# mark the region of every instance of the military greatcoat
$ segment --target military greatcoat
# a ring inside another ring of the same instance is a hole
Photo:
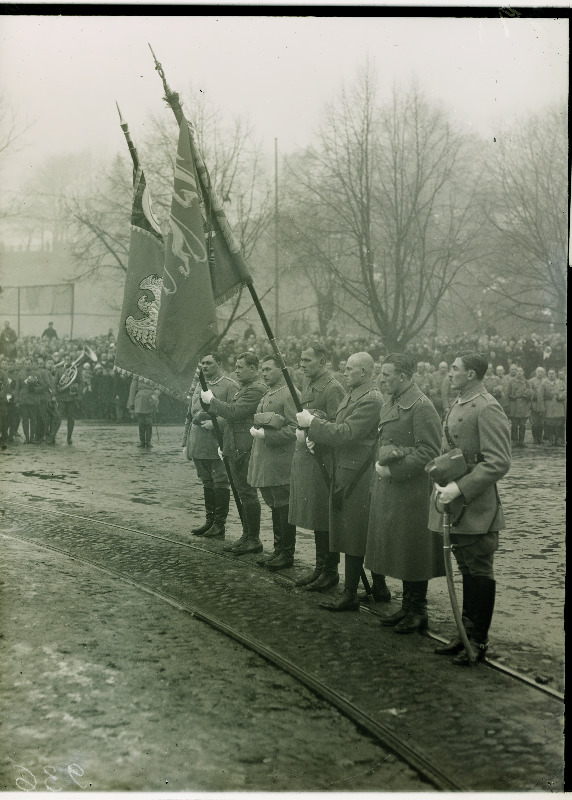
[[[230,458],[238,458],[243,455],[250,452],[252,444],[252,437],[249,431],[253,424],[253,416],[260,400],[267,390],[266,386],[257,379],[247,384],[240,385],[233,398],[223,402],[215,396],[209,406],[209,412],[222,417],[227,421],[223,433],[223,454]]]
[[[276,388],[270,389],[262,398],[255,413],[276,415],[273,419],[283,419],[284,425],[278,429],[269,425],[263,424],[257,425],[264,429],[265,435],[263,439],[257,438],[253,440],[247,479],[250,485],[257,488],[289,485],[291,466],[296,440],[295,436],[296,424],[296,407],[288,388],[285,384]]]
[[[209,419],[210,415],[203,409],[200,398],[201,386],[198,382],[193,394],[190,407],[191,424],[187,452],[189,458],[200,459],[218,460],[218,444],[214,430],[201,427],[201,421]],[[232,400],[239,388],[239,384],[231,378],[222,374],[220,377],[211,382],[207,381],[207,385],[215,397],[225,402]],[[222,433],[224,431],[225,421],[221,416],[217,419]]]
[[[440,451],[444,453],[456,447],[461,449],[468,467],[468,473],[455,481],[463,494],[450,504],[452,528],[450,533],[474,535],[505,529],[504,516],[496,484],[509,471],[511,460],[510,424],[499,402],[479,382],[469,387],[456,399],[443,425],[444,432]],[[435,490],[433,490],[430,506],[429,526],[431,530],[442,531],[443,516],[435,505]]]
[[[296,442],[290,478],[290,498],[289,523],[310,530],[329,530],[329,486],[326,482],[314,456],[308,449],[305,442]],[[327,421],[334,421],[337,410],[345,394],[345,390],[330,372],[326,371],[303,389],[301,395],[301,405],[313,412],[318,411],[324,414]],[[330,447],[322,444],[316,446],[315,452],[321,457],[329,473],[331,474],[332,456]]]
[[[310,439],[318,444],[333,446],[332,484],[330,493],[329,512],[330,551],[356,556],[365,555],[372,479],[374,467],[378,422],[383,399],[374,379],[351,389],[338,408],[334,423],[314,417],[308,433]],[[368,463],[368,467],[355,483],[355,479],[363,463]]]
[[[382,407],[380,417],[380,448],[392,444],[404,456],[387,464],[392,476],[374,474],[365,560],[365,566],[373,572],[390,576],[405,581],[425,581],[445,574],[442,541],[438,535],[428,529],[429,505],[431,484],[424,466],[440,453],[441,424],[439,416],[433,405],[417,385],[413,384],[396,399],[390,399]]]

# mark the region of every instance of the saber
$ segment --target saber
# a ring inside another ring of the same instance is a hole
[[[459,636],[465,649],[470,665],[476,664],[476,657],[468,638],[463,622],[456,595],[453,577],[451,558],[451,553],[452,547],[450,537],[451,530],[450,513],[450,508],[449,504],[444,504],[443,513],[443,548],[446,576],[448,592],[455,621]]]

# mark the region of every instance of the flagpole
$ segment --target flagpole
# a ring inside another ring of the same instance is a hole
[[[296,390],[292,381],[270,325],[253,284],[252,279],[249,275],[245,281],[252,299],[281,370],[295,405],[298,412],[303,410]],[[165,93],[165,99],[171,108],[179,125],[185,120],[178,93],[171,90],[167,82],[162,66],[156,57],[150,44],[149,45],[156,68],[162,80]],[[330,479],[325,467],[322,463],[323,468],[322,473],[329,486]],[[232,252],[236,252],[237,243],[233,241]],[[188,126],[192,135],[192,126]],[[211,186],[211,192],[215,194],[214,190]],[[193,136],[190,140],[193,144]],[[223,234],[228,233],[224,229]]]
[[[116,104],[120,119],[120,126],[124,133],[132,159],[135,171],[140,168],[140,164],[136,148],[131,138],[127,123],[123,119],[119,106],[116,101]],[[223,461],[236,504],[240,519],[242,520],[242,507],[238,493],[235,487],[227,458],[223,457]],[[215,415],[210,415],[217,440],[218,446],[222,449],[223,443],[221,430]],[[203,390],[207,390],[207,386],[202,369],[199,368],[199,379]],[[158,438],[158,427],[157,429],[157,440]]]
[[[116,105],[118,112],[120,120],[120,126],[123,130],[128,147],[132,158],[133,164],[135,170],[139,169],[140,164],[136,148],[131,138],[127,123],[124,121],[119,107],[116,100]]]

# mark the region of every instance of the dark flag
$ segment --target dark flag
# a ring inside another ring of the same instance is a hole
[[[194,372],[199,359],[218,335],[216,307],[239,289],[249,278],[237,244],[234,253],[228,243],[234,241],[232,234],[225,236],[225,227],[230,230],[215,194],[208,182],[208,175],[192,141],[187,123],[183,121],[180,127],[169,228],[162,279],[162,294],[157,327],[157,348],[168,360],[173,370],[182,375]],[[198,168],[201,169],[203,180],[199,179]]]
[[[195,367],[181,373],[173,370],[168,360],[158,353],[156,346],[156,330],[161,298],[162,279],[165,260],[165,247],[159,224],[154,215],[143,171],[139,169],[135,172],[131,221],[131,237],[122,311],[116,346],[115,370],[145,380],[171,395],[183,400],[193,380]]]

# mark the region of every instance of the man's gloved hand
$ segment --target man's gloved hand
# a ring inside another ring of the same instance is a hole
[[[210,420],[203,420],[201,423],[201,427],[207,430],[213,430],[214,426],[212,420],[208,419]]]
[[[296,417],[299,428],[309,428],[314,417],[307,408],[302,410],[304,411],[296,413]]]
[[[308,449],[312,454],[314,453],[315,443],[309,439],[306,440],[306,445]]]
[[[250,429],[250,434],[256,439],[264,439],[265,435],[265,432],[263,428],[259,428],[252,426]]]
[[[222,460],[224,459],[222,451],[220,447],[218,447],[217,450],[219,458]]]
[[[377,474],[381,477],[391,477],[391,473],[390,468],[386,465],[382,465],[377,461],[375,465],[375,470]]]
[[[209,405],[212,401],[214,397],[214,395],[211,390],[207,389],[206,391],[201,391],[201,400],[205,405]]]
[[[306,438],[306,431],[300,428],[296,428],[296,438],[298,442],[303,443],[305,442]]]
[[[444,487],[437,485],[437,499],[445,505],[450,503],[462,494],[456,482],[452,481],[445,486]]]

